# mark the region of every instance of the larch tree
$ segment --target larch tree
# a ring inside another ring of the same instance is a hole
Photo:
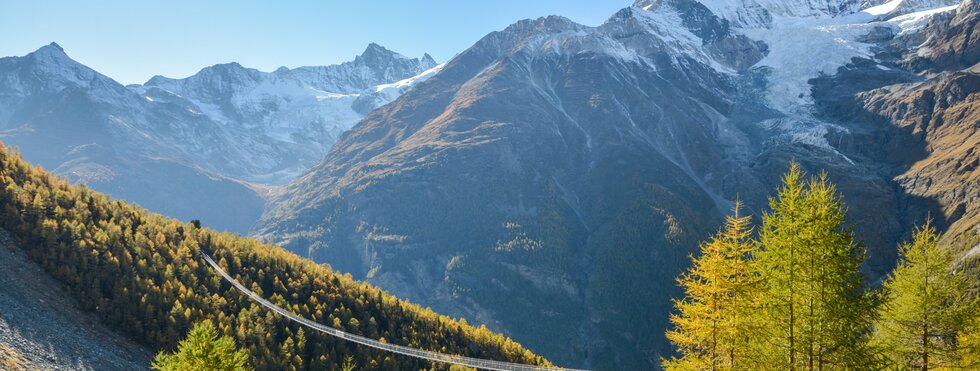
[[[234,340],[226,336],[220,336],[214,325],[208,320],[195,325],[190,331],[187,338],[179,343],[177,351],[172,354],[158,353],[152,365],[153,369],[161,371],[193,371],[202,370],[225,371],[242,371],[253,370],[248,364],[248,355],[243,349],[236,350]]]
[[[825,174],[805,181],[799,165],[794,162],[783,178],[783,184],[775,197],[770,199],[770,212],[764,214],[759,237],[761,247],[755,261],[763,280],[761,322],[766,324],[766,329],[757,333],[752,343],[759,358],[764,360],[767,368],[788,370],[869,369],[878,366],[867,342],[876,311],[876,302],[870,292],[865,289],[860,266],[865,259],[865,248],[855,241],[852,230],[844,225],[845,211],[835,186],[829,182]]]
[[[674,327],[666,333],[667,337],[676,347],[681,356],[664,361],[664,367],[669,370],[725,370],[746,369],[749,335],[757,280],[748,260],[757,244],[751,237],[750,217],[739,215],[741,204],[736,200],[733,214],[726,219],[725,226],[710,240],[701,244],[701,255],[693,260],[692,267],[677,280],[686,293],[685,298],[673,301],[677,312],[669,317]]]
[[[963,272],[952,269],[955,258],[951,251],[938,245],[939,236],[932,224],[928,222],[914,232],[912,242],[900,246],[900,262],[884,284],[887,299],[876,327],[876,338],[892,363],[898,369],[925,370],[949,367],[956,368],[965,362],[972,363],[971,352],[980,352],[972,343],[976,335],[971,325],[980,309],[977,301],[969,291],[972,278]]]
[[[260,294],[305,317],[309,317],[361,335],[376,335],[394,343],[409,344],[483,358],[496,357],[519,363],[545,365],[549,362],[501,335],[470,326],[417,305],[401,301],[376,288],[258,241],[167,218],[110,198],[41,171],[22,160],[16,152],[0,143],[0,227],[21,243],[17,244],[38,266],[64,284],[68,294],[84,308],[96,309],[98,319],[126,331],[126,335],[149,347],[170,349],[181,340],[186,328],[208,318],[225,334],[231,336],[247,352],[250,365],[260,370],[305,369],[337,369],[340,355],[349,354],[365,369],[388,363],[395,369],[418,369],[429,363],[409,357],[390,357],[384,352],[352,351],[349,345],[322,333],[301,333],[291,322],[230,290],[196,252],[204,248],[230,273]],[[359,328],[344,326],[355,318],[363,325]],[[369,329],[372,316],[379,326]]]
[[[974,311],[969,323],[966,324],[961,328],[957,337],[957,345],[962,355],[959,361],[960,368],[965,369],[976,369],[980,368],[980,308]]]

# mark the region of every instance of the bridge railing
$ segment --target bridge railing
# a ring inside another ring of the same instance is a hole
[[[556,367],[538,366],[475,358],[429,351],[400,345],[387,343],[335,329],[301,317],[270,302],[247,288],[232,277],[223,269],[205,252],[201,251],[203,257],[211,267],[217,271],[221,276],[233,286],[254,301],[267,308],[295,322],[314,330],[362,345],[381,350],[425,360],[489,370],[504,371],[556,371],[560,370],[579,371],[585,370],[574,370]]]

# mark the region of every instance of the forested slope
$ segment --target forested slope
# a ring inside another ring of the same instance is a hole
[[[234,337],[248,352],[255,369],[337,369],[345,355],[353,355],[358,365],[383,369],[417,369],[443,366],[378,352],[305,330],[247,300],[208,268],[198,252],[204,248],[237,279],[271,301],[302,316],[342,330],[403,345],[475,357],[545,365],[547,361],[505,337],[400,300],[376,288],[341,275],[275,247],[235,235],[200,228],[198,223],[186,224],[107,197],[82,186],[75,186],[23,161],[17,153],[0,144],[0,226],[10,232],[32,259],[63,284],[84,309],[96,312],[100,319],[116,330],[152,348],[171,348],[193,323],[210,318],[224,334]]]
[[[148,370],[154,351],[140,346],[111,330],[93,314],[81,310],[74,299],[66,293],[66,288],[32,262],[6,231],[0,229],[0,370],[11,371],[43,370],[56,371]]]

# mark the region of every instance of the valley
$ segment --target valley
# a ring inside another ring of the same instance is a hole
[[[386,103],[439,69],[430,56],[411,59],[372,43],[353,61],[337,65],[278,69],[268,74],[233,63],[210,66],[183,80],[157,76],[142,85],[125,86],[71,59],[59,44],[53,43],[25,56],[0,58],[0,79],[6,82],[0,87],[0,141],[17,146],[29,160],[104,192],[178,218],[203,220],[216,228],[245,234],[263,211],[270,188],[289,181],[323,156],[337,138],[371,109]]]
[[[868,10],[856,2],[830,2],[823,8],[795,2],[720,5],[678,0],[637,2],[593,28],[557,16],[524,21],[485,37],[444,66],[441,72],[362,120],[309,172],[287,185],[253,231],[260,237],[446,312],[487,323],[566,364],[603,369],[656,367],[659,357],[670,352],[664,337],[666,314],[677,289],[673,282],[697,244],[719,224],[736,197],[744,201],[749,214],[759,215],[791,159],[813,173],[825,171],[840,188],[859,238],[868,246],[867,274],[878,280],[895,266],[897,244],[930,214],[946,232],[950,244],[975,227],[975,170],[972,166],[976,120],[968,118],[978,85],[970,81],[977,58],[927,72],[913,66],[934,42],[977,21],[973,1],[955,7],[946,2],[897,4],[893,10]],[[959,83],[945,106],[924,106],[922,116],[906,108],[885,108],[888,90],[904,101],[915,86],[942,84],[947,75]],[[926,163],[949,164],[935,176],[953,180],[946,191],[923,186]],[[928,127],[929,119],[956,112],[944,129]],[[973,55],[972,33],[953,54]],[[572,345],[552,342],[555,333],[572,340]],[[950,146],[938,145],[946,135],[955,138]]]
[[[124,85],[70,58],[55,42],[24,56],[0,58],[0,141],[40,169],[17,173],[89,203],[116,210],[109,198],[128,202],[110,215],[80,213],[119,244],[101,267],[116,267],[138,255],[155,269],[139,280],[177,274],[160,294],[166,305],[124,312],[146,327],[128,335],[155,349],[175,343],[178,333],[157,327],[185,328],[215,310],[228,316],[217,328],[246,346],[256,369],[338,367],[347,352],[374,368],[425,367],[426,363],[347,346],[258,313],[255,303],[209,299],[211,292],[229,290],[189,255],[203,246],[216,247],[215,260],[259,295],[302,316],[372,338],[398,336],[402,343],[506,360],[598,370],[658,369],[679,350],[667,338],[677,299],[686,293],[677,280],[738,204],[760,226],[791,163],[836,185],[860,251],[862,286],[880,288],[903,259],[898,247],[929,219],[938,230],[938,246],[953,252],[955,266],[974,270],[980,263],[980,65],[980,2],[970,0],[636,0],[591,26],[556,14],[518,21],[485,35],[441,64],[428,54],[412,59],[373,43],[351,61],[332,65],[258,70],[233,62],[211,65],[184,79],[156,76],[141,84]],[[55,267],[78,254],[66,246],[99,250],[104,240],[57,223],[76,212],[64,199],[47,210],[14,198],[5,226],[32,258],[59,281],[76,279]],[[277,329],[268,340],[244,332],[244,324]],[[168,304],[186,294],[188,315]],[[108,285],[101,291],[118,306],[123,299]],[[45,170],[68,179],[77,189],[41,174]],[[85,310],[101,305],[81,293]],[[35,212],[30,224],[11,215]]]

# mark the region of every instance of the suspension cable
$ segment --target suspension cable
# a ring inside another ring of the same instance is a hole
[[[381,350],[425,360],[495,371],[557,371],[561,370],[574,371],[585,371],[568,369],[558,367],[538,366],[482,359],[442,353],[387,343],[346,332],[305,319],[270,302],[247,288],[228,274],[205,252],[201,251],[203,257],[211,267],[215,269],[221,276],[233,286],[254,301],[271,310],[289,319],[309,328],[338,338]]]

